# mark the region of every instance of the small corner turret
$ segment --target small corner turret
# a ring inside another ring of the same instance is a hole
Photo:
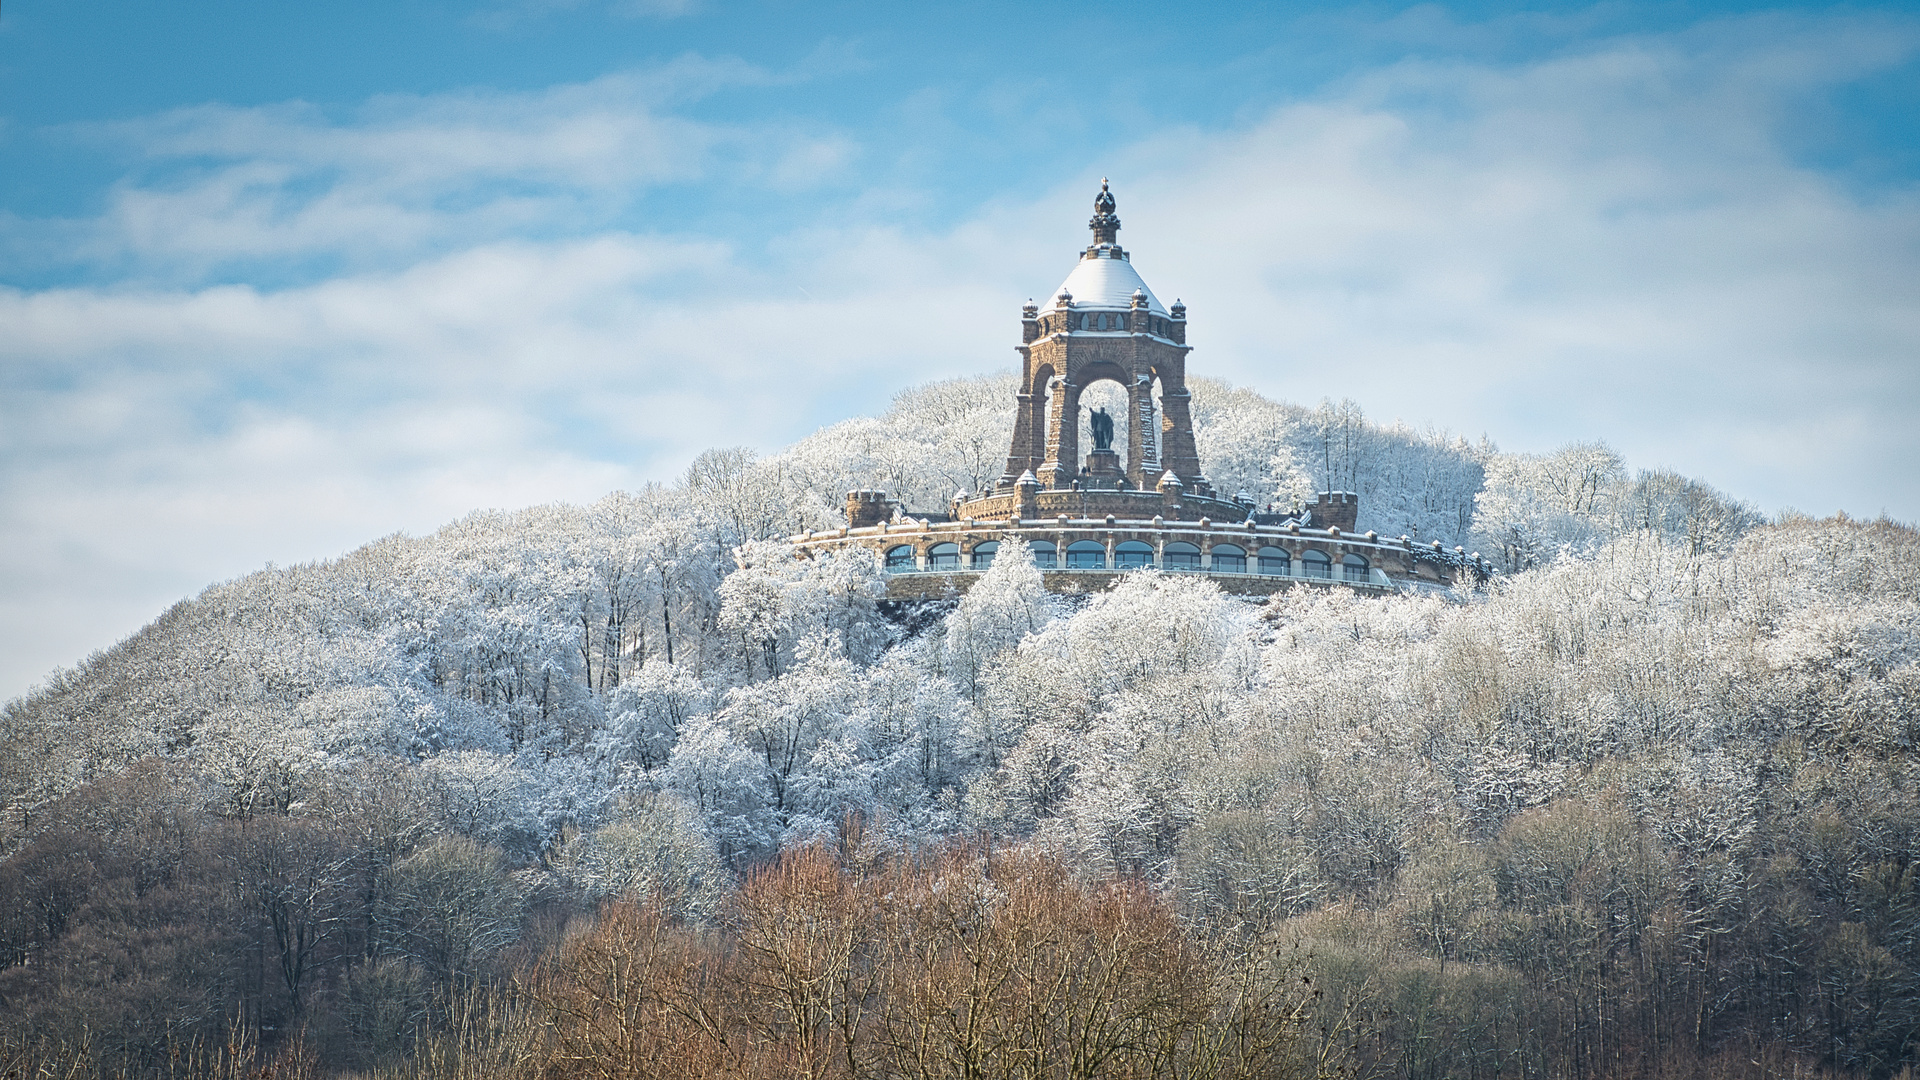
[[[845,509],[848,527],[852,529],[873,527],[891,520],[897,508],[896,504],[887,498],[885,492],[876,490],[856,490],[847,493]]]
[[[1324,491],[1317,494],[1316,502],[1312,505],[1310,521],[1313,527],[1323,529],[1334,528],[1343,533],[1352,533],[1357,529],[1358,497],[1356,493],[1341,491]]]

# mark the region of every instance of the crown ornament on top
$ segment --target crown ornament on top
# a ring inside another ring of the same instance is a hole
[[[1115,215],[1116,201],[1109,188],[1108,180],[1103,177],[1101,189],[1094,202],[1095,213],[1089,223],[1090,227],[1094,234],[1094,247],[1117,245],[1117,233],[1121,224],[1119,218]]]

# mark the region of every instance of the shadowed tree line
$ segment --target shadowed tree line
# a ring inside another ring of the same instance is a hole
[[[390,861],[351,841],[364,830],[304,830],[250,823],[182,838],[146,855],[87,850],[94,873],[63,881],[33,858],[10,861],[8,886],[38,885],[38,917],[84,921],[84,930],[28,926],[0,992],[8,1011],[0,1064],[16,1076],[319,1075],[550,1077],[1023,1077],[1094,1078],[1328,1076],[1346,1073],[1352,1032],[1324,1026],[1305,958],[1273,931],[1203,932],[1182,922],[1175,907],[1139,880],[1080,880],[1055,856],[955,842],[913,852],[879,850],[853,829],[839,847],[797,847],[751,875],[715,910],[686,895],[632,894],[594,904],[527,897],[501,869],[498,855],[460,838],[432,840]],[[145,775],[89,804],[122,813],[159,795]]]

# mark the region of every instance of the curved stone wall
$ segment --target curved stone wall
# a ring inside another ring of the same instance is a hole
[[[853,545],[873,550],[890,566],[889,599],[936,597],[952,589],[964,591],[983,571],[974,558],[980,545],[1017,536],[1029,543],[1052,544],[1056,566],[1042,568],[1050,591],[1097,591],[1130,569],[1147,568],[1205,575],[1227,591],[1262,596],[1287,588],[1345,586],[1372,593],[1471,587],[1486,579],[1486,563],[1458,548],[1446,550],[1438,543],[1305,527],[1134,519],[1057,516],[995,523],[972,520],[939,523],[911,520],[797,535],[790,539],[800,557]],[[1080,544],[1085,565],[1068,566],[1067,552]],[[1262,563],[1261,550],[1277,553]],[[1119,565],[1124,555],[1133,565]]]

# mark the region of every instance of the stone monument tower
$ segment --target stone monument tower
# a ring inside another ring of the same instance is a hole
[[[1485,581],[1487,569],[1476,553],[1355,532],[1359,503],[1351,492],[1325,492],[1306,514],[1262,514],[1251,499],[1215,494],[1197,459],[1185,378],[1187,316],[1182,303],[1163,308],[1119,246],[1115,199],[1103,179],[1090,224],[1094,240],[1044,308],[1029,301],[1022,310],[1021,372],[1012,442],[1005,469],[990,490],[957,493],[945,513],[911,512],[877,490],[848,492],[845,527],[793,536],[796,554],[804,558],[862,547],[886,568],[890,600],[946,598],[990,571],[1005,542],[1018,539],[1049,589],[1076,594],[1110,585],[1122,574],[1142,570],[1206,575],[1227,592],[1262,596],[1297,586],[1349,588],[1368,593],[1453,588]],[[1128,402],[1119,416],[1097,409],[1089,416],[1092,447],[1079,447],[1081,395],[1103,379],[1123,388]],[[1124,461],[1116,438],[1124,420]]]
[[[1186,313],[1181,302],[1164,308],[1131,265],[1129,253],[1116,243],[1120,225],[1114,197],[1104,179],[1089,224],[1094,236],[1074,269],[1044,308],[1029,302],[1022,311],[1022,372],[1012,444],[1005,470],[996,483],[996,493],[1014,493],[1024,475],[1032,472],[1042,490],[1154,490],[1170,477],[1192,498],[1213,496],[1196,454],[1184,380]],[[1079,445],[1080,397],[1087,387],[1104,379],[1119,384],[1128,395],[1125,464],[1115,449],[1095,447],[1083,457]]]

